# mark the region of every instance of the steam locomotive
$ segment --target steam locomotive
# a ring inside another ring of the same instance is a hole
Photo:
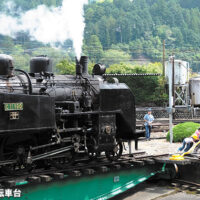
[[[76,157],[88,156],[93,159],[100,156],[103,151],[107,158],[112,161],[118,159],[121,155],[123,151],[122,141],[127,140],[132,140],[136,139],[135,128],[136,125],[134,96],[126,84],[120,83],[108,83],[103,76],[106,70],[105,66],[98,64],[94,66],[92,75],[88,75],[88,57],[82,56],[79,61],[76,59],[76,75],[55,75],[52,71],[52,60],[45,56],[40,56],[32,58],[30,62],[30,73],[14,68],[12,57],[2,54],[0,57],[0,119],[0,165],[1,171],[5,174],[15,174],[25,170],[30,170],[35,166],[47,166],[52,165],[59,168],[72,164]]]

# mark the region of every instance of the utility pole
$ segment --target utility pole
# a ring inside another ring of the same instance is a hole
[[[173,77],[173,68],[174,58],[172,55],[169,59],[171,64],[171,67],[169,69],[169,74],[168,78],[169,84],[169,111],[168,109],[169,115],[169,121],[170,137],[170,142],[172,145],[173,141],[173,79],[172,81]]]
[[[165,40],[163,40],[163,76],[165,76]]]
[[[173,103],[173,107],[175,107],[175,66],[174,55],[172,55],[172,89]]]

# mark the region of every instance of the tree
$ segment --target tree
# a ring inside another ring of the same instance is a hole
[[[119,81],[127,84],[130,88],[135,96],[137,105],[150,105],[150,106],[154,105],[161,106],[168,101],[168,96],[165,92],[165,86],[164,88],[165,83],[163,77],[148,77],[142,76],[144,77],[119,77]],[[129,73],[127,74],[136,73],[140,74],[149,73],[161,73],[162,71],[162,64],[160,63],[155,63],[147,65],[148,66],[134,65],[122,63],[118,64],[115,64],[110,66],[106,71],[107,73],[116,74],[122,74]]]
[[[130,60],[144,58],[153,61],[161,61],[162,55],[162,41],[166,39],[166,56],[175,51],[177,58],[181,58],[190,62],[194,71],[200,71],[200,64],[196,62],[195,54],[200,53],[200,38],[199,34],[200,26],[200,3],[196,0],[133,0],[92,0],[89,4],[84,6],[85,11],[84,13],[86,26],[84,32],[84,43],[83,50],[84,54],[89,55],[91,61],[96,62],[103,60],[104,52],[112,49],[122,51],[132,56]],[[39,54],[46,54],[46,50],[41,47],[52,49],[48,46],[36,41],[32,41],[28,34],[20,32],[13,40],[9,37],[0,35],[0,50],[4,53],[22,56],[27,54],[30,56],[34,55],[38,48],[42,48]],[[21,12],[15,12],[9,13],[15,16],[28,10],[35,8],[39,5],[43,4],[47,6],[60,6],[64,0],[14,0],[16,7],[21,9]],[[65,52],[61,50],[52,51],[50,54],[56,60],[55,64],[66,57],[66,50],[71,59],[74,55],[71,41],[66,41],[61,47]],[[0,12],[4,12],[6,0],[2,0],[0,6]],[[18,46],[15,49],[15,45],[20,45],[21,51]]]
[[[4,36],[0,41],[0,47],[8,51],[10,51],[14,48],[14,44],[13,39],[7,36]]]
[[[98,61],[102,58],[103,54],[103,49],[100,41],[98,37],[99,36],[93,35],[92,35],[89,40],[88,45],[85,45],[85,46],[84,50],[85,49],[84,53],[87,53],[89,57],[89,59],[93,62],[100,62]]]
[[[75,75],[75,70],[76,72],[75,68],[76,70],[75,62],[69,60],[69,58],[67,58],[65,59],[60,61],[56,66],[56,70],[58,74],[71,75]],[[89,75],[90,74],[92,74],[92,68],[93,70],[94,63],[89,63],[88,68]]]
[[[58,70],[59,74],[73,74],[74,76],[75,72],[75,65],[72,61],[71,63],[68,59],[64,59],[66,60],[63,60],[56,65],[56,69]]]
[[[106,51],[105,50],[103,58],[101,59],[101,63],[103,63],[107,65],[109,65],[122,62],[129,62],[131,58],[131,56],[125,52],[124,52],[120,50],[113,50],[111,49]]]

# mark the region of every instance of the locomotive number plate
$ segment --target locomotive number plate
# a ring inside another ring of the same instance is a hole
[[[4,103],[4,110],[7,111],[18,111],[23,110],[23,103],[21,102],[19,103]]]

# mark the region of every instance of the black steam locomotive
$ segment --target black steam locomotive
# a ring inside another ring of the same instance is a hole
[[[106,68],[102,65],[97,63],[94,67],[92,76],[88,74],[88,60],[86,56],[81,57],[80,61],[76,60],[76,75],[54,75],[52,71],[52,64],[50,59],[45,56],[39,56],[31,59],[30,64],[30,74],[18,69],[14,69],[12,57],[5,55],[0,55],[0,140],[1,144],[0,149],[0,167],[2,172],[8,174],[18,173],[24,170],[30,170],[35,166],[54,166],[60,168],[71,164],[77,156],[88,156],[93,159],[104,152],[107,158],[111,160],[116,160],[121,156],[123,149],[122,141],[136,139],[135,128],[135,106],[134,97],[127,85],[120,83],[109,83],[103,78]]]

